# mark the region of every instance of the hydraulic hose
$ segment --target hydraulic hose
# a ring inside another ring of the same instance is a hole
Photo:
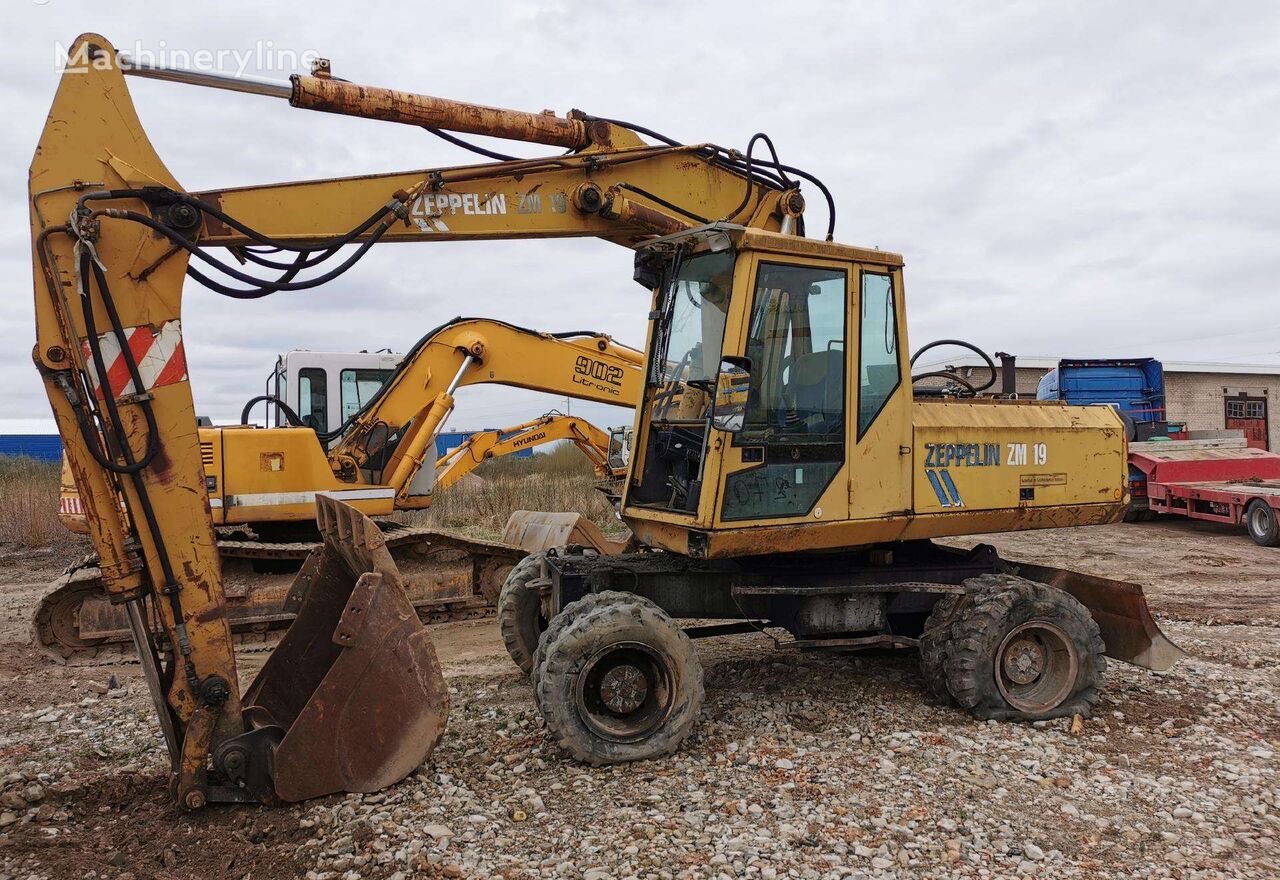
[[[911,375],[913,385],[926,378],[943,378],[956,383],[964,388],[968,396],[975,396],[995,384],[998,374],[994,361],[986,352],[969,342],[963,340],[947,338],[929,342],[917,350],[909,360],[912,367],[923,353],[934,348],[950,345],[968,349],[983,359],[989,371],[989,380],[978,387],[952,370],[940,370]],[[941,396],[943,393],[942,389],[928,389],[917,393]]]
[[[306,427],[299,415],[281,399],[275,395],[263,394],[251,398],[243,407],[240,418],[240,425],[248,425],[250,412],[255,404],[264,401],[275,405],[285,416],[286,420],[291,427]]]

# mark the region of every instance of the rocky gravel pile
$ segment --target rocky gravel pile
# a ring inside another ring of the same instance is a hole
[[[424,768],[392,789],[275,809],[222,808],[201,814],[210,838],[257,855],[252,867],[230,863],[224,876],[338,878],[483,877],[648,878],[1167,877],[1280,877],[1280,630],[1268,627],[1218,628],[1187,624],[1168,627],[1173,638],[1200,654],[1161,676],[1112,663],[1107,689],[1095,717],[1074,733],[1067,721],[1024,725],[976,722],[959,711],[925,702],[911,653],[859,657],[779,654],[765,637],[701,643],[708,678],[705,717],[680,753],[664,761],[595,770],[571,762],[545,734],[527,685],[517,673],[456,674],[450,679],[453,707],[446,739]],[[112,690],[99,681],[66,681],[57,701],[1,709],[0,878],[61,877],[67,861],[51,862],[60,838],[87,846],[85,877],[219,876],[179,838],[130,852],[118,836],[151,833],[129,822],[129,805],[90,798],[100,779],[132,779],[134,796],[164,805],[164,759],[143,687],[136,679]],[[158,826],[179,830],[192,820],[165,806],[155,808]]]

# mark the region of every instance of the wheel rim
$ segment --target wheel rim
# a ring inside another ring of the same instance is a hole
[[[1255,505],[1253,510],[1248,515],[1248,526],[1252,534],[1260,536],[1265,536],[1270,527],[1270,515],[1269,508],[1263,505]]]
[[[1000,693],[1009,704],[1018,710],[1030,713],[1041,713],[1057,707],[1070,695],[1079,672],[1079,654],[1073,642],[1060,627],[1048,622],[1037,620],[1024,623],[1011,630],[1001,642],[995,658],[995,676]]]
[[[674,677],[669,659],[651,646],[636,642],[611,644],[591,657],[578,675],[576,693],[577,709],[582,720],[593,733],[609,741],[624,743],[642,740],[661,727],[670,715],[675,699]]]

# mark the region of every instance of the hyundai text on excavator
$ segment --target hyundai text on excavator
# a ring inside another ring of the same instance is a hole
[[[322,492],[374,517],[429,507],[436,492],[456,483],[488,457],[559,439],[574,442],[606,484],[617,479],[607,464],[608,435],[581,419],[555,415],[493,434],[485,432],[437,462],[435,438],[454,408],[456,390],[467,385],[500,384],[632,408],[641,395],[643,354],[599,332],[544,333],[489,319],[460,317],[430,331],[417,342],[359,408],[332,429],[314,420],[321,402],[313,389],[301,414],[278,396],[279,390],[250,398],[241,416],[242,426],[198,428],[203,479],[218,540],[227,616],[238,645],[265,643],[292,620],[298,605],[293,576],[319,540],[315,519],[315,495]],[[527,550],[497,542],[380,519],[389,552],[398,561],[410,603],[427,622],[471,619],[491,614],[506,576]],[[130,630],[123,606],[110,602],[97,559],[89,557],[56,579],[33,611],[33,634],[37,644],[56,660],[78,664],[116,662],[130,649]],[[262,402],[275,407],[289,426],[260,430],[247,425],[252,405]],[[74,476],[61,501],[74,528],[87,518]]]
[[[586,114],[523,114],[330,79],[327,66],[284,84],[142,67],[122,59],[102,36],[83,35],[69,53],[82,69],[64,73],[30,172],[38,341],[34,352],[85,504],[106,590],[125,609],[170,748],[177,802],[190,809],[212,800],[295,800],[337,790],[368,791],[395,782],[420,764],[443,732],[448,699],[432,643],[406,598],[384,534],[355,506],[318,494],[316,518],[326,542],[297,575],[298,616],[252,685],[239,687],[187,373],[180,356],[182,276],[233,299],[309,289],[345,272],[376,242],[595,236],[635,249],[635,277],[652,295],[644,389],[621,514],[643,546],[634,553],[545,552],[515,566],[502,590],[511,653],[529,664],[548,729],[570,753],[593,764],[666,754],[686,736],[703,700],[702,674],[689,637],[773,626],[791,631],[795,648],[918,646],[929,685],[982,717],[1038,718],[1088,710],[1102,681],[1103,654],[1160,669],[1179,654],[1152,622],[1139,587],[1001,559],[989,547],[950,551],[930,539],[983,532],[1113,522],[1124,510],[1124,438],[1111,409],[912,395],[901,256],[833,243],[834,200],[814,176],[780,161],[767,136],[753,136],[745,154],[708,144],[684,145],[639,126]],[[474,149],[455,134],[491,135],[564,149],[546,158],[516,159],[492,152],[482,165],[187,193],[147,143],[124,82],[125,72],[274,96],[298,107],[409,124]],[[393,446],[389,429],[361,454],[327,459],[339,484],[352,485],[375,454],[393,475],[417,467],[425,424],[410,424]],[[807,239],[800,179],[814,184],[829,201],[827,241]],[[726,619],[713,629],[677,626],[678,618]],[[211,254],[225,247],[256,268],[243,270]]]

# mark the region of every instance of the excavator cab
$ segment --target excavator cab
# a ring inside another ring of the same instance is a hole
[[[900,342],[899,256],[719,224],[657,241],[637,253],[637,280],[655,290],[645,399],[637,421],[638,456],[626,501],[628,515],[653,525],[649,532],[683,526],[707,530],[752,521],[786,522],[836,521],[909,507],[909,474],[897,446],[909,442],[910,386],[902,381],[908,367]],[[892,443],[893,455],[884,463],[905,478],[899,487],[889,486],[851,514],[847,480],[862,465],[846,463],[847,454],[861,439],[877,451]]]

